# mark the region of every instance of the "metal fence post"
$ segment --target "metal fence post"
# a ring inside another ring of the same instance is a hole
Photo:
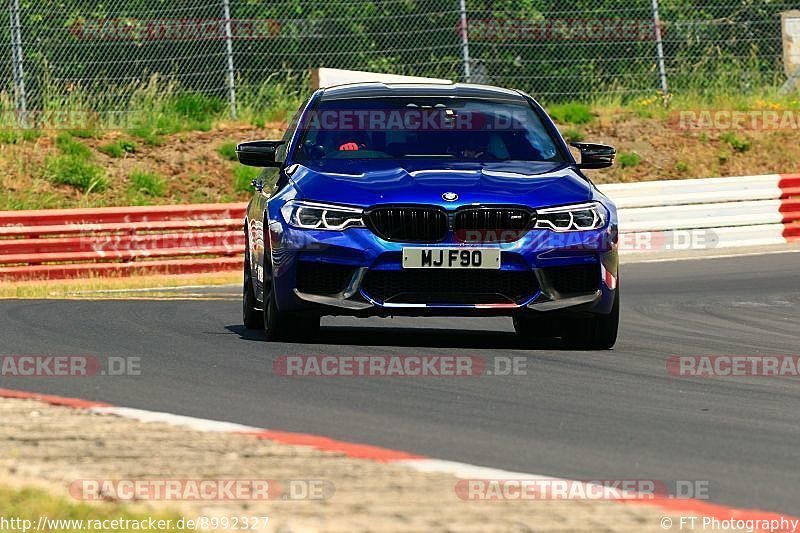
[[[229,100],[231,111],[231,118],[235,120],[237,115],[236,110],[235,75],[233,57],[232,32],[230,10],[230,4],[229,0],[223,0],[223,7],[225,22],[226,44],[227,72],[227,76]]]
[[[658,0],[652,0],[652,13],[658,65],[661,87],[665,104],[666,104],[668,96],[668,88],[665,68],[665,64],[663,47],[660,23],[659,8]]]
[[[10,0],[9,5],[12,55],[13,73],[15,92],[15,100],[19,126],[23,128],[27,128],[27,108],[25,87],[24,80],[23,57],[21,33],[19,13],[19,0]]]
[[[464,79],[468,84],[471,80],[470,62],[467,13],[466,8],[466,0],[459,0],[460,24],[461,47]]]

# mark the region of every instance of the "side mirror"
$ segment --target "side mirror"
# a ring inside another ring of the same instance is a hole
[[[275,161],[276,149],[284,143],[284,141],[261,140],[242,143],[238,144],[236,150],[237,157],[240,163],[245,165],[257,167],[280,167],[283,163]]]
[[[570,145],[579,149],[581,153],[581,160],[578,167],[584,169],[593,169],[606,168],[612,166],[615,157],[616,151],[614,147],[602,144],[578,142],[572,142]]]

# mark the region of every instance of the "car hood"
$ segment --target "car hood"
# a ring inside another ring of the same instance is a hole
[[[475,203],[523,204],[533,207],[583,202],[593,198],[592,186],[569,166],[563,163],[535,162],[464,163],[433,161],[405,161],[325,160],[294,165],[287,169],[298,191],[298,198],[366,207],[388,203],[415,203],[438,204],[454,208]],[[446,193],[456,193],[458,200],[446,202],[441,196]]]

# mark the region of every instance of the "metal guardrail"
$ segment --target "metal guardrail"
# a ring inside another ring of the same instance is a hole
[[[660,181],[600,185],[599,189],[618,205],[621,237],[621,249],[623,253],[680,249],[685,246],[695,249],[699,247],[714,248],[779,244],[800,239],[800,174],[775,174],[771,175]],[[675,242],[687,236],[691,231],[703,238],[693,243]]]
[[[246,204],[201,204],[197,205],[0,212],[0,280],[49,279],[100,276],[124,276],[134,274],[179,274],[221,271],[241,268],[244,245],[243,221]]]

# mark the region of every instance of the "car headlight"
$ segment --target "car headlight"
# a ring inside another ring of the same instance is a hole
[[[281,209],[282,216],[291,226],[303,229],[341,230],[351,227],[364,227],[362,216],[364,210],[357,208],[297,200],[290,200]]]
[[[583,204],[572,205],[536,210],[537,219],[535,227],[541,229],[549,229],[560,232],[593,230],[604,227],[607,221],[607,210],[600,203],[592,202]]]

